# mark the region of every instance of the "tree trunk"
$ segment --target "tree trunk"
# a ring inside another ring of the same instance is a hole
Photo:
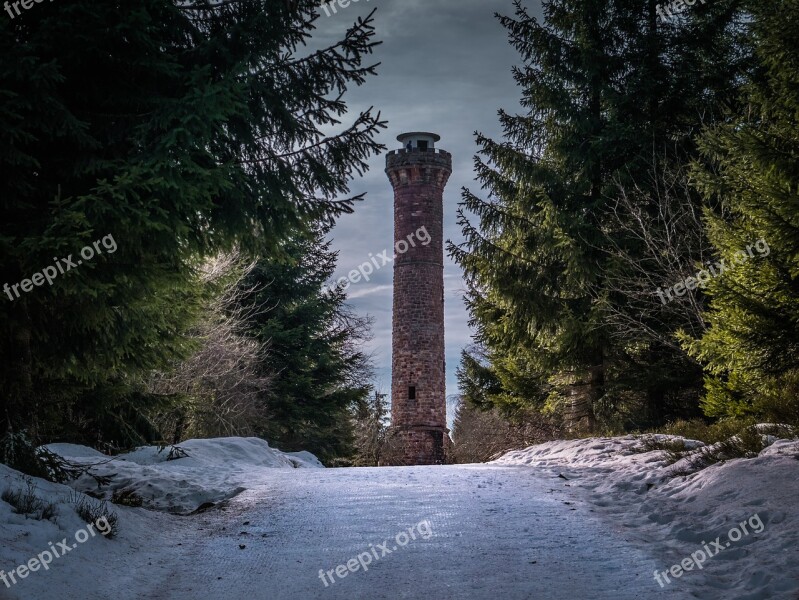
[[[604,364],[600,363],[577,374],[573,383],[567,386],[566,392],[569,398],[568,406],[566,412],[566,426],[569,431],[581,431],[594,432],[596,428],[595,407],[596,403],[604,394]]]
[[[19,431],[22,427],[23,422],[30,427],[34,426],[37,413],[34,403],[33,376],[32,378],[31,327],[27,312],[23,308],[13,339],[17,350],[12,356],[11,361],[13,366],[11,372],[18,374],[15,382],[9,389],[8,404],[6,408],[7,429],[11,432]],[[21,419],[26,412],[30,416],[26,419]]]

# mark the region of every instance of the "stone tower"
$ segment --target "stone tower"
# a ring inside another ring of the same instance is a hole
[[[433,133],[413,132],[397,136],[403,148],[387,153],[386,171],[394,190],[394,254],[392,368],[392,429],[396,445],[392,462],[406,465],[443,463],[448,441],[445,390],[443,250],[443,192],[452,170],[451,153],[434,148],[441,137]]]

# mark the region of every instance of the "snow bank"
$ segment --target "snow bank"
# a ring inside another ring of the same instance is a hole
[[[0,581],[0,598],[26,600],[34,598],[38,600],[77,597],[64,592],[75,588],[75,574],[80,573],[83,581],[97,582],[96,587],[105,589],[107,599],[115,586],[127,584],[126,565],[142,550],[153,546],[156,539],[169,540],[176,528],[173,520],[167,515],[112,505],[108,507],[118,518],[118,531],[114,539],[107,539],[94,530],[94,535],[75,510],[79,502],[100,503],[95,500],[77,492],[66,486],[28,477],[0,463],[0,491],[28,490],[28,482],[33,482],[35,496],[47,503],[54,503],[55,515],[49,520],[39,520],[15,513],[10,504],[0,500],[0,574],[4,575],[8,585]],[[82,598],[101,598],[85,588],[81,593]],[[18,566],[33,567],[35,572],[23,572],[21,578]],[[84,449],[85,458],[95,457]],[[41,560],[50,564],[44,569]]]
[[[277,469],[324,468],[318,459],[308,452],[286,453],[273,449],[263,440],[255,438],[222,438],[206,440],[192,440],[179,444],[180,452],[154,447],[142,447],[124,455],[109,457],[87,447],[70,444],[50,444],[47,448],[74,463],[94,466],[90,471],[97,476],[116,475],[110,485],[100,485],[88,474],[66,485],[28,477],[0,463],[0,492],[32,489],[35,496],[45,504],[52,504],[55,514],[49,519],[40,520],[16,513],[10,503],[0,500],[0,600],[51,600],[80,597],[89,600],[106,600],[122,589],[129,589],[142,574],[130,565],[141,562],[144,554],[151,577],[159,577],[167,558],[177,552],[185,534],[185,521],[171,515],[110,503],[105,506],[118,520],[117,535],[107,540],[96,527],[93,535],[75,509],[81,502],[98,506],[116,492],[134,493],[142,499],[144,507],[174,513],[190,513],[204,504],[229,498],[256,481],[261,483]],[[29,565],[31,560],[60,548],[46,569],[34,561],[35,573],[23,571],[24,577],[20,577],[18,567]],[[76,573],[80,573],[80,583],[76,583]],[[8,573],[14,573],[14,583]]]
[[[309,452],[285,453],[269,447],[267,442],[258,438],[217,438],[213,439],[189,440],[172,447],[145,446],[114,457],[107,457],[89,448],[68,444],[52,444],[46,447],[53,452],[76,463],[97,465],[90,472],[69,484],[76,489],[102,499],[110,499],[114,493],[132,494],[141,499],[145,508],[180,514],[188,514],[202,507],[228,499],[245,490],[249,482],[265,475],[264,469],[285,468],[323,468],[321,462]],[[113,478],[109,484],[101,485],[92,475]]]
[[[741,600],[796,600],[799,589],[799,511],[795,500],[799,497],[799,440],[778,439],[772,435],[763,437],[769,445],[753,459],[735,459],[715,464],[689,475],[674,477],[673,472],[680,464],[669,465],[665,450],[648,450],[641,436],[555,441],[508,453],[493,463],[499,465],[525,465],[550,472],[562,485],[580,490],[587,501],[597,507],[600,514],[611,520],[610,528],[626,530],[634,538],[652,545],[651,550],[662,555],[664,572],[709,544],[711,552],[717,548],[711,543],[720,536],[722,549],[706,560],[701,570],[694,565],[678,577],[671,576],[667,586],[689,590],[704,600],[735,598]],[[696,450],[703,446],[702,442],[671,436],[658,435],[646,437]],[[735,542],[728,533],[745,521],[748,532]]]

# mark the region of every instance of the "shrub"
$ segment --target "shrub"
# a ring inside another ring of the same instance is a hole
[[[141,507],[143,504],[143,498],[137,494],[133,489],[121,489],[113,492],[111,501],[113,504],[131,507]]]
[[[53,520],[57,513],[55,504],[43,501],[36,494],[36,485],[32,478],[25,477],[25,488],[20,488],[15,491],[10,489],[5,490],[1,495],[2,499],[13,507],[15,513],[24,515],[28,518],[32,518],[38,520]]]
[[[69,478],[68,474],[65,469],[65,461],[48,450],[38,447],[25,431],[14,432],[9,431],[0,436],[0,462],[27,475],[57,482],[63,482]]]
[[[662,439],[658,439],[652,436],[643,436],[640,441],[640,445],[632,449],[635,453],[643,453],[653,451],[666,451],[666,464],[670,465],[675,463],[691,453],[692,450],[687,446],[684,440]]]
[[[657,430],[657,432],[669,435],[678,435],[690,439],[699,440],[705,442],[708,436],[708,432],[709,424],[705,421],[701,419],[684,420],[680,419],[670,423]]]
[[[181,459],[189,456],[188,452],[187,452],[182,448],[176,445],[169,445],[169,451],[165,460],[166,462]],[[159,454],[167,447],[162,445],[158,450]]]
[[[682,476],[691,474],[718,463],[737,458],[756,458],[766,445],[761,432],[754,426],[747,426],[728,438],[701,448],[695,452],[686,455],[688,464],[672,470],[669,474],[673,476]]]
[[[752,428],[756,423],[755,418],[736,418],[724,419],[710,424],[698,419],[687,421],[679,420],[667,425],[659,431],[661,433],[680,436],[701,441],[709,445],[724,442],[739,434],[748,428]]]
[[[799,428],[789,425],[776,424],[758,425],[753,417],[722,419],[712,424],[700,419],[674,421],[657,432],[669,435],[676,435],[704,442],[706,446],[696,450],[689,450],[679,441],[657,440],[653,438],[643,438],[637,451],[664,450],[668,453],[667,460],[670,465],[686,457],[686,462],[670,472],[671,476],[689,475],[717,463],[736,458],[752,458],[758,456],[766,445],[763,436],[768,435],[785,439],[796,438],[799,434]]]
[[[457,463],[474,463],[492,460],[511,450],[523,448],[562,437],[566,434],[557,424],[556,419],[544,416],[532,409],[518,409],[515,413],[508,415],[495,408],[483,411],[464,402],[460,402],[457,407],[453,429],[454,445],[453,457]]]
[[[70,501],[73,505],[77,514],[87,523],[94,524],[99,520],[104,518],[109,527],[109,531],[101,534],[110,539],[116,536],[118,532],[118,517],[116,513],[108,508],[107,504],[104,500],[98,502],[90,499],[84,495],[74,492],[70,496]]]

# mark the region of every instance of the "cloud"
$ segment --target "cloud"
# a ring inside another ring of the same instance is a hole
[[[478,191],[471,162],[478,149],[473,134],[477,130],[497,140],[503,135],[497,119],[498,108],[518,113],[520,93],[512,78],[511,68],[521,60],[508,42],[507,34],[494,17],[494,12],[513,13],[511,0],[374,0],[353,4],[328,18],[323,15],[317,22],[320,43],[338,39],[355,20],[376,8],[376,38],[384,43],[377,47],[373,62],[381,62],[378,78],[369,78],[363,86],[350,89],[345,96],[352,117],[359,111],[374,105],[390,123],[379,139],[391,150],[399,146],[395,136],[405,131],[433,130],[443,136],[439,146],[453,153],[453,172],[444,194],[444,236],[458,243],[462,236],[455,217],[462,186]],[[366,200],[356,205],[354,213],[341,218],[331,234],[339,259],[335,279],[345,275],[377,249],[391,248],[393,241],[393,191],[384,173],[385,155],[370,158],[370,171],[352,182],[352,193],[367,192]],[[392,280],[392,269],[387,265],[374,273],[369,284],[350,287],[349,302],[358,313],[374,316],[374,338],[368,347],[375,352],[376,372],[385,389],[390,389]],[[455,375],[461,350],[470,340],[468,317],[461,297],[464,286],[460,269],[445,256],[445,320],[448,394],[457,393]],[[540,7],[535,7],[534,14],[540,14]]]
[[[351,300],[382,292],[386,290],[391,290],[393,286],[391,285],[377,285],[375,286],[360,286],[353,291],[348,293],[348,299]]]

